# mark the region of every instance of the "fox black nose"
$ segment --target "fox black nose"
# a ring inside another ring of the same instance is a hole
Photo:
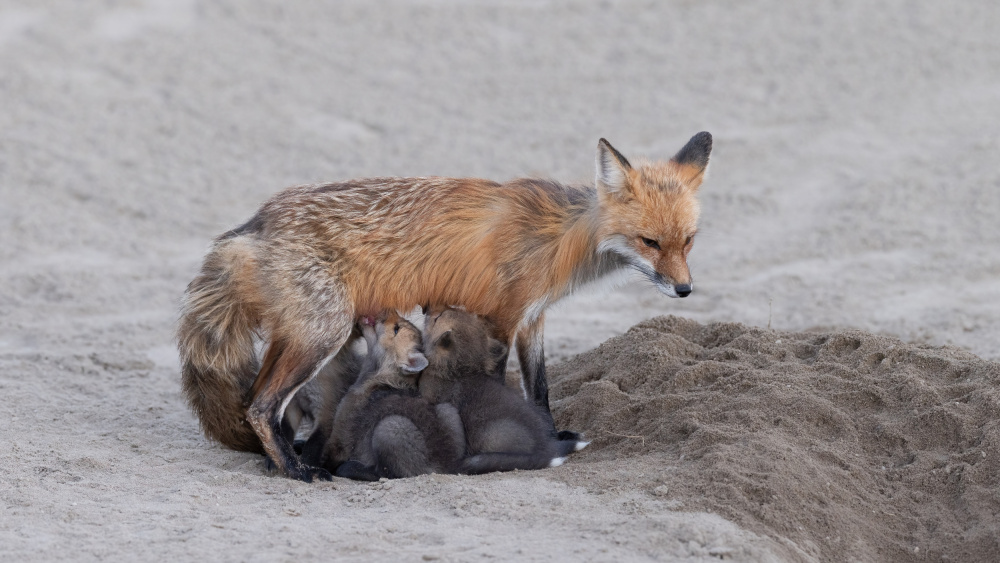
[[[687,296],[692,293],[692,288],[690,284],[679,284],[674,286],[675,291],[679,297],[683,298]]]

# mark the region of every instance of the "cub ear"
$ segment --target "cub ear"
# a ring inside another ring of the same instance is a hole
[[[506,369],[506,356],[509,348],[501,342],[493,338],[489,338],[488,347],[488,359],[485,363],[487,371],[493,374],[501,380],[505,377]]]
[[[413,374],[423,371],[428,365],[428,361],[424,354],[414,351],[407,354],[407,361],[400,366],[403,372]]]
[[[596,162],[596,186],[599,192],[621,197],[627,196],[630,191],[627,172],[631,170],[631,165],[623,155],[619,152],[605,139],[601,137],[599,141]]]
[[[508,353],[508,347],[496,339],[489,338],[488,350],[490,357],[496,360],[502,359]]]
[[[693,189],[697,189],[703,181],[705,171],[708,165],[713,143],[712,135],[705,131],[695,134],[681,150],[670,160],[679,166],[678,167],[682,181]]]
[[[434,341],[433,346],[435,348],[439,348],[447,350],[453,346],[454,341],[451,329],[442,334]]]

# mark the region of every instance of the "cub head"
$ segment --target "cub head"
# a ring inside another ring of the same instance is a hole
[[[601,225],[598,234],[600,251],[613,253],[644,275],[661,291],[671,297],[685,297],[692,292],[692,281],[687,262],[697,229],[700,207],[696,196],[705,174],[712,146],[712,136],[706,131],[696,135],[668,162],[652,162],[638,161],[633,165],[604,139],[599,140],[596,181],[601,213]]]
[[[459,374],[478,373],[496,374],[499,364],[507,353],[507,346],[491,336],[491,328],[488,321],[464,310],[449,308],[434,308],[426,312],[424,337],[427,344],[427,354],[430,365],[441,373]]]
[[[410,376],[414,377],[427,367],[428,362],[423,350],[423,342],[421,332],[418,328],[395,312],[389,312],[376,320],[369,318],[363,319],[361,323],[362,334],[368,346],[369,355],[377,358],[382,365],[391,362],[405,376]]]

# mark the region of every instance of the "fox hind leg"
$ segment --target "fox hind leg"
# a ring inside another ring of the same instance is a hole
[[[290,397],[313,376],[317,370],[331,354],[327,350],[315,349],[304,352],[286,350],[277,360],[270,372],[261,372],[260,377],[266,379],[267,383],[255,397],[247,411],[247,418],[264,445],[265,452],[276,468],[286,473],[289,477],[308,482],[312,481],[314,477],[328,480],[332,477],[326,470],[306,466],[299,461],[292,445],[283,434],[281,422],[284,409]]]
[[[353,326],[354,314],[344,296],[344,288],[335,284],[329,284],[320,292],[326,299],[315,299],[316,288],[312,293],[302,291],[298,299],[286,299],[282,302],[301,305],[297,308],[288,307],[281,320],[285,322],[272,331],[272,343],[262,363],[262,368],[252,389],[252,400],[247,412],[247,419],[262,442],[265,452],[277,468],[292,478],[309,482],[316,478],[329,480],[333,477],[324,469],[308,466],[299,461],[291,443],[283,434],[281,425],[284,412],[295,393],[307,382],[314,377],[348,340]],[[288,311],[300,310],[298,316]]]

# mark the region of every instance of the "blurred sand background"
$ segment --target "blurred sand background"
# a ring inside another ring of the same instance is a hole
[[[1000,5],[995,2],[604,1],[372,2],[0,0],[0,394],[0,553],[12,560],[218,559],[223,560],[678,560],[809,561],[989,560],[999,552],[1000,285]],[[606,137],[627,156],[668,157],[701,129],[716,137],[709,177],[702,189],[703,222],[691,259],[696,291],[686,300],[668,300],[644,282],[577,295],[549,311],[546,335],[556,413],[562,425],[587,432],[596,442],[560,469],[480,477],[431,476],[378,484],[304,484],[265,474],[260,457],[225,450],[205,439],[182,399],[172,334],[178,300],[213,236],[244,221],[265,198],[284,186],[375,175],[544,176],[567,182],[591,182],[597,138]],[[637,323],[662,314],[693,320],[659,319],[588,352]]]

